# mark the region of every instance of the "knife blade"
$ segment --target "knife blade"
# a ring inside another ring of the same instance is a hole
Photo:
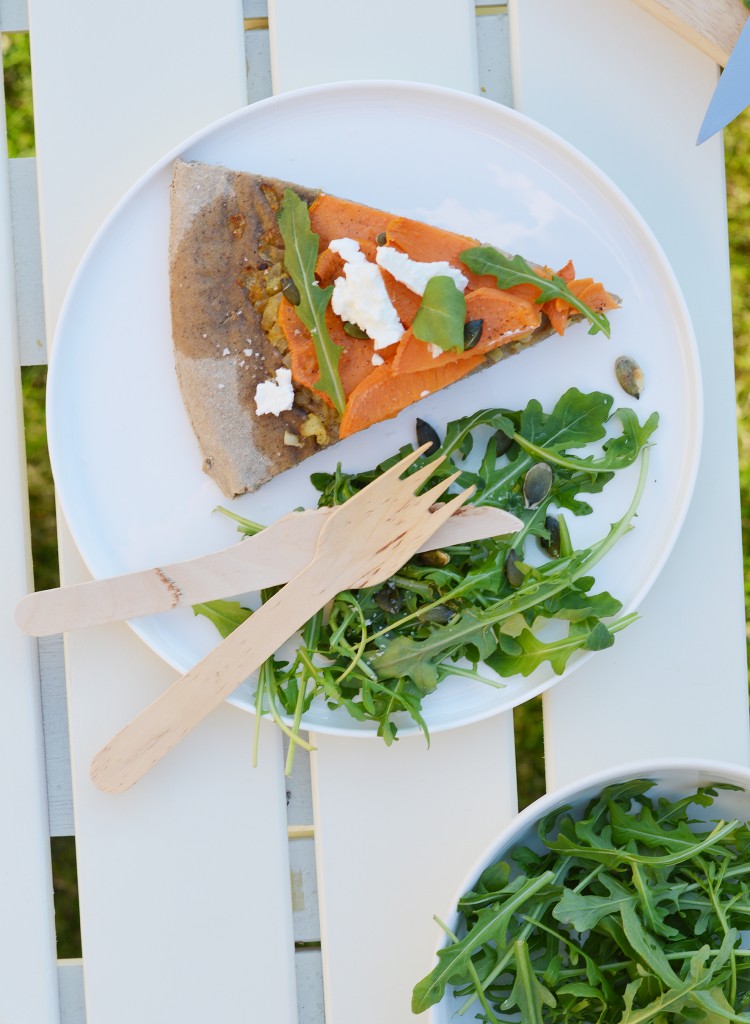
[[[750,104],[750,20],[748,18],[739,36],[713,94],[699,131],[696,144],[699,145],[724,128]]]
[[[136,618],[283,584],[289,580],[312,559],[323,523],[334,510],[329,507],[289,513],[258,533],[219,551],[189,560],[109,578],[33,593],[22,599],[16,607],[16,622],[26,634],[44,636],[79,628]],[[515,532],[522,526],[521,520],[503,510],[486,506],[464,506],[440,527],[420,550],[429,550]]]

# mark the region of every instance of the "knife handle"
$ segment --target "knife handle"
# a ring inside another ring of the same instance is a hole
[[[95,755],[91,767],[91,779],[100,790],[113,793],[125,792],[140,779],[188,733],[216,708],[256,669],[277,650],[304,624],[314,608],[321,607],[340,590],[340,582],[321,573],[319,564],[315,560],[255,612],[187,673],[178,679]]]
[[[178,606],[181,602],[181,591],[173,579],[163,569],[156,568],[109,579],[91,581],[60,588],[32,593],[23,598],[16,607],[15,616],[17,624],[26,633],[33,636],[45,636],[73,629],[133,618],[146,614],[162,612]]]
[[[25,633],[35,636],[45,636],[70,630],[136,618],[196,604],[206,601],[259,590],[286,582],[313,556],[321,526],[333,510],[325,508],[289,513],[253,536],[222,550],[189,560],[112,577],[29,594],[16,606],[16,622]]]

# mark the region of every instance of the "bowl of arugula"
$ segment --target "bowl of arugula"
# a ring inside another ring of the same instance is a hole
[[[428,1011],[432,1024],[465,1019],[489,1022],[644,1024],[671,1021],[750,1021],[750,829],[750,770],[736,765],[695,760],[638,763],[593,776],[541,798],[518,815],[469,871],[448,918],[438,921],[441,937],[435,966],[413,989],[412,1012]]]

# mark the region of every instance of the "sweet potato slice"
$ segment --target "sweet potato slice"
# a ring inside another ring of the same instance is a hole
[[[531,333],[541,324],[541,309],[526,299],[495,288],[480,288],[466,295],[467,321],[480,319],[484,322],[479,342],[471,349],[463,351],[450,350],[434,357],[429,345],[417,338],[410,329],[406,332],[399,345],[393,364],[394,371],[400,373],[414,373],[436,368],[475,356],[483,356],[493,349]]]
[[[381,268],[382,274],[387,292],[395,308],[401,322],[405,328],[411,325],[422,301],[422,297],[397,280],[387,271]]]
[[[589,278],[569,280],[569,288],[574,295],[596,312],[606,312],[616,308],[618,304],[616,300],[604,287],[601,283]],[[577,312],[573,306],[560,299],[554,299],[543,304],[543,310],[547,315],[553,328],[558,334],[562,335],[567,327],[570,316]]]
[[[407,218],[397,217],[389,220],[386,232],[387,242],[403,251],[412,259],[419,262],[434,262],[444,260],[461,271],[468,278],[470,289],[485,287],[496,286],[495,278],[489,275],[474,275],[464,266],[459,257],[460,253],[479,244],[477,240]]]
[[[463,377],[483,361],[483,356],[469,356],[462,360],[418,373],[397,374],[388,362],[377,367],[350,393],[341,423],[339,434],[343,438],[383,420],[396,416],[400,411],[421,398],[441,389]]]
[[[295,383],[316,391],[328,404],[332,404],[329,397],[315,387],[320,375],[313,339],[308,330],[299,318],[292,304],[283,299],[279,308],[278,322],[284,333],[290,351],[292,376]],[[340,319],[329,308],[326,313],[326,322],[331,339],[342,350],[338,368],[345,394],[352,392],[373,370],[372,358],[374,351],[373,342],[368,339],[355,339],[346,334]]]
[[[541,289],[535,285],[530,283],[517,284],[511,287],[506,290],[511,293],[527,299],[532,302],[536,302],[540,294]],[[574,279],[575,275],[574,267],[572,261],[568,261],[568,263],[556,274],[568,283]],[[542,276],[550,278],[554,275],[554,271],[549,267],[536,267],[537,272]],[[543,308],[547,313],[547,306],[557,302],[559,300],[551,300],[550,303],[546,303]]]
[[[331,240],[346,237],[375,243],[378,235],[385,230],[391,215],[382,211],[353,202],[325,194],[321,194],[310,207],[310,220],[312,230],[319,235],[319,247],[321,251],[329,246]]]

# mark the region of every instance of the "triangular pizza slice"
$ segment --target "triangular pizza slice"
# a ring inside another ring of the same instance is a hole
[[[254,490],[279,473],[346,436],[399,413],[405,407],[552,334],[585,317],[592,331],[608,331],[607,312],[617,307],[618,299],[592,278],[577,279],[572,263],[555,272],[461,235],[288,182],[208,164],[177,161],[171,186],[170,297],[176,367],[182,396],[203,454],[203,467],[228,498]]]

